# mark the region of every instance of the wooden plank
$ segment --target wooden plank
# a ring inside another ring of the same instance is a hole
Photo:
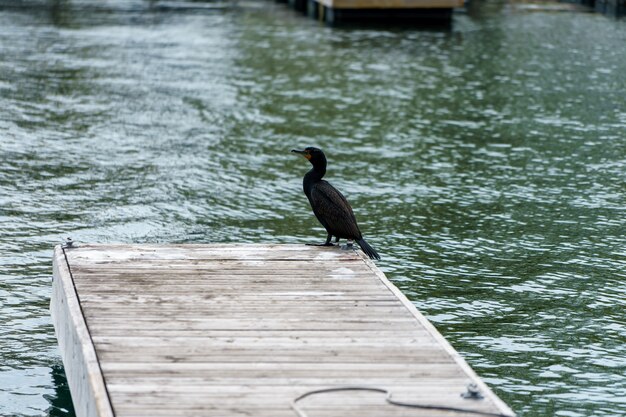
[[[221,294],[220,288],[224,290],[225,294],[231,293],[237,290],[244,295],[250,295],[259,290],[269,292],[282,291],[327,291],[329,287],[329,280],[306,280],[294,281],[282,280],[266,283],[251,278],[248,282],[244,280],[199,280],[155,281],[146,280],[142,281],[128,281],[123,288],[129,293],[142,294],[143,289],[183,290],[195,287]],[[339,280],[334,283],[332,290],[336,293],[346,290],[356,290],[360,289],[360,293],[368,293],[372,295],[386,292],[386,288],[382,284],[347,280]],[[84,288],[89,292],[96,292],[112,290],[120,288],[113,282],[83,282],[77,283],[76,287]]]
[[[378,362],[328,363],[315,363],[315,367],[310,359],[300,362],[283,363],[268,362],[263,359],[252,364],[240,362],[231,362],[227,363],[219,362],[194,363],[154,362],[147,368],[143,362],[104,362],[101,367],[111,381],[117,378],[132,379],[150,379],[168,378],[175,384],[186,380],[203,379],[219,377],[225,378],[229,377],[233,378],[242,377],[263,379],[272,377],[293,378],[336,378],[340,376],[347,378],[359,378],[385,376],[390,377],[409,377],[419,381],[425,378],[458,378],[466,376],[457,366],[448,362],[443,364],[410,362],[406,363]]]
[[[127,320],[110,321],[105,318],[96,318],[92,317],[90,321],[90,329],[97,333],[110,329],[117,329],[126,333],[133,330],[147,329],[160,330],[237,330],[256,330],[273,331],[277,330],[294,331],[309,330],[313,331],[330,329],[328,320],[289,322],[282,320],[264,320],[260,322],[252,320],[247,321],[227,320],[212,321],[202,320],[177,320],[173,322],[169,320],[160,320],[156,319],[144,320],[140,318],[131,321]],[[332,329],[337,331],[346,330],[361,330],[382,331],[392,326],[398,331],[414,331],[418,329],[415,323],[408,321],[387,322],[383,321],[374,322],[368,321],[346,321],[333,323]]]
[[[190,407],[170,409],[159,409],[154,411],[142,409],[120,407],[120,411],[127,417],[195,417],[207,415],[207,410],[202,407]],[[222,416],[225,415],[233,417],[296,417],[294,412],[290,407],[276,408],[265,408],[261,410],[257,407],[243,407],[239,405],[235,407],[228,407],[220,410]],[[359,411],[359,417],[414,417],[419,414],[413,409],[396,407],[386,404],[378,404],[374,405],[370,405],[362,411]],[[304,407],[311,417],[336,417],[339,415],[351,415],[349,410],[339,410],[336,408],[326,408]],[[476,417],[476,414],[471,414],[447,411],[440,411],[431,417]]]
[[[250,244],[214,243],[209,244],[201,243],[186,243],[176,244],[172,243],[162,244],[146,243],[138,245],[109,243],[103,244],[91,243],[80,246],[80,253],[71,254],[72,259],[81,259],[105,256],[118,259],[126,258],[130,256],[137,257],[143,257],[155,254],[161,259],[167,257],[181,259],[189,257],[196,253],[216,253],[218,257],[226,253],[237,252],[274,253],[279,252],[310,253],[309,257],[327,256],[339,256],[345,254],[355,256],[357,252],[350,250],[337,251],[337,247],[311,246],[304,244],[268,244],[258,243]],[[359,247],[355,245],[355,249]]]
[[[393,295],[385,290],[374,292],[348,287],[340,291],[327,289],[323,290],[311,288],[304,289],[300,288],[281,291],[277,288],[261,291],[242,288],[238,291],[220,291],[211,288],[207,286],[193,289],[202,291],[181,291],[160,293],[156,292],[151,293],[139,292],[112,292],[114,288],[100,288],[97,292],[91,291],[84,291],[80,299],[87,302],[98,303],[110,303],[120,299],[119,304],[129,303],[144,304],[176,303],[187,300],[191,303],[210,303],[227,305],[237,303],[244,305],[250,305],[259,303],[293,305],[298,304],[303,305],[310,301],[321,303],[326,303],[330,306],[334,303],[339,305],[351,302],[362,304],[394,302]]]
[[[472,402],[459,397],[468,381],[480,381],[454,351],[416,309],[361,252],[299,245],[219,245],[93,245],[67,251],[72,289],[80,295],[79,316],[85,326],[102,381],[108,391],[109,408],[115,411],[115,417],[152,416],[295,416],[288,402],[309,390],[333,386],[365,384],[390,388],[401,398],[484,411],[510,412],[483,384],[484,401]],[[383,395],[359,392],[315,396],[302,401],[311,416],[432,416],[430,412],[400,408],[385,404]],[[73,362],[66,354],[63,361]],[[65,323],[54,323],[61,329]]]
[[[141,294],[157,296],[166,295],[179,295],[191,292],[195,294],[207,295],[226,294],[230,295],[237,293],[237,285],[224,285],[224,291],[222,294],[216,289],[206,285],[187,286],[183,285],[153,285],[137,286],[131,285],[124,287],[105,285],[86,286],[82,283],[75,286],[85,291],[83,292],[92,291],[103,295],[114,294],[127,294],[130,292],[137,294]],[[332,293],[325,290],[324,285],[317,285],[289,286],[285,288],[275,287],[268,288],[261,285],[242,288],[238,291],[243,295],[276,296],[280,296],[289,297],[293,295],[306,295],[308,294],[313,296],[330,294],[348,296],[352,294],[359,296],[363,296],[372,295],[372,291],[376,291],[380,288],[376,286],[342,285],[343,286],[335,286]],[[381,287],[381,291],[386,290]]]
[[[338,9],[426,9],[455,8],[463,6],[463,0],[316,0],[320,3],[328,7]]]
[[[162,270],[137,272],[137,270],[129,268],[121,272],[114,272],[110,270],[103,272],[85,272],[78,267],[73,275],[83,280],[109,280],[122,277],[126,280],[141,279],[152,279],[160,282],[179,279],[204,280],[233,279],[251,279],[266,280],[279,279],[297,282],[323,277],[327,279],[338,280],[368,279],[370,270],[364,269],[356,270],[342,267],[335,270],[327,270],[320,268],[305,270],[301,268],[283,269],[273,268],[265,271],[261,268],[248,267],[247,269],[215,269],[207,271],[195,269],[182,269],[171,272]],[[299,274],[293,274],[292,270],[298,270]]]
[[[446,378],[440,377],[420,377],[420,383],[415,383],[415,377],[411,375],[404,376],[380,374],[381,375],[363,374],[357,376],[347,377],[342,373],[336,373],[334,377],[332,374],[318,377],[303,376],[299,377],[287,377],[283,376],[269,377],[256,375],[232,377],[227,376],[191,378],[187,377],[175,379],[164,375],[157,377],[146,378],[130,377],[108,377],[107,381],[113,392],[117,392],[115,387],[132,391],[136,391],[133,387],[160,387],[167,391],[172,387],[179,389],[183,388],[186,393],[199,389],[203,392],[215,393],[214,386],[274,386],[278,387],[307,386],[313,386],[319,388],[343,385],[357,386],[361,385],[363,378],[367,378],[368,385],[372,386],[420,388],[427,391],[432,387],[437,387],[442,390],[450,391],[450,387],[457,387],[458,394],[464,391],[467,380],[460,375]]]
[[[433,345],[438,346],[430,335],[421,335],[399,340],[394,340],[387,337],[365,337],[361,335],[348,337],[337,335],[332,335],[324,337],[318,335],[314,336],[298,337],[281,335],[272,337],[264,336],[241,337],[207,336],[201,335],[194,337],[153,337],[109,336],[98,336],[92,338],[93,342],[99,345],[110,345],[131,348],[138,348],[146,346],[160,346],[164,347],[171,346],[175,347],[181,345],[197,345],[209,347],[249,345],[260,346],[280,346],[289,345],[300,346],[305,345],[309,346],[326,345],[336,346],[351,345],[363,345],[372,346],[379,345],[410,346],[415,345],[420,346]]]
[[[354,250],[343,250],[339,251],[334,248],[329,248],[300,245],[212,245],[208,247],[204,245],[169,245],[165,246],[157,245],[144,245],[133,247],[126,245],[91,245],[81,248],[80,253],[73,253],[70,261],[83,265],[91,265],[101,263],[121,264],[129,262],[143,262],[154,261],[160,263],[169,260],[201,261],[210,260],[270,261],[274,260],[307,261],[317,261],[324,262],[330,260],[358,260],[358,256]]]
[[[293,398],[312,389],[320,389],[316,384],[312,388],[307,384],[302,385],[281,383],[277,385],[264,384],[254,385],[243,385],[239,384],[227,385],[186,385],[174,384],[162,385],[154,383],[143,385],[136,385],[108,383],[112,397],[132,399],[132,395],[136,395],[148,403],[154,401],[150,398],[155,394],[156,402],[160,399],[180,397],[185,399],[188,404],[194,402],[202,404],[203,398],[207,396],[222,399],[233,403],[262,402],[278,404],[285,403],[282,397],[275,394],[280,393],[289,398]],[[434,401],[440,399],[444,399],[448,402],[461,405],[467,402],[459,394],[463,392],[465,388],[463,379],[453,379],[440,384],[414,383],[407,386],[405,381],[399,381],[394,384],[386,384],[385,388],[395,393],[398,398],[430,399]],[[324,394],[323,402],[327,405],[335,401],[340,402],[355,401],[356,405],[365,402],[380,402],[385,399],[379,395],[366,392],[359,392],[348,395],[337,393]],[[490,405],[485,402],[477,403],[479,408]],[[143,396],[139,394],[153,394],[149,396]],[[361,397],[358,401],[353,397]]]
[[[360,349],[352,348],[330,348],[288,349],[284,348],[264,349],[249,349],[239,348],[223,349],[216,353],[207,353],[206,349],[190,347],[184,349],[150,348],[142,348],[142,357],[137,359],[137,354],[124,349],[98,346],[97,350],[99,358],[108,362],[128,362],[134,360],[138,363],[165,363],[169,362],[182,363],[244,363],[257,362],[261,360],[270,361],[263,355],[272,355],[271,362],[276,363],[300,363],[310,361],[312,357],[324,355],[326,363],[367,363],[371,361],[393,364],[414,361],[424,361],[435,364],[445,364],[447,357],[435,349],[415,349],[411,352],[404,349],[392,349],[388,347],[364,347]],[[373,355],[371,351],[378,348],[387,355]]]
[[[397,330],[390,331],[388,327],[381,329],[330,329],[326,327],[321,329],[267,329],[263,330],[257,329],[216,329],[202,330],[180,329],[176,328],[170,329],[139,328],[129,329],[124,329],[124,335],[130,337],[144,337],[148,338],[161,336],[164,337],[218,337],[228,336],[237,337],[255,337],[259,336],[268,338],[285,336],[304,337],[311,335],[316,335],[322,337],[332,337],[340,335],[358,335],[364,337],[386,337],[392,339],[397,335]],[[119,336],[120,332],[117,328],[100,328],[97,335],[104,336]]]
[[[306,258],[304,253],[292,252],[299,255],[293,258],[283,257],[276,259],[264,259],[258,258],[250,259],[218,258],[168,259],[132,259],[123,262],[117,261],[79,263],[76,270],[90,270],[104,267],[114,270],[127,268],[132,265],[132,269],[159,269],[163,268],[170,269],[208,269],[213,265],[220,268],[235,267],[251,267],[255,268],[272,266],[278,269],[288,269],[307,268],[311,269],[349,267],[366,269],[356,255],[338,257]],[[77,258],[72,260],[77,262]]]
[[[355,311],[359,309],[373,309],[380,314],[382,309],[394,312],[403,312],[392,300],[381,300],[353,301],[348,299],[328,300],[311,300],[315,305],[311,306],[303,305],[302,300],[285,297],[283,300],[279,299],[270,301],[266,306],[260,304],[261,299],[257,298],[245,304],[243,308],[247,311],[270,311],[273,309],[292,309],[295,311],[316,311],[322,309],[334,308],[338,311]],[[215,301],[211,299],[203,299],[193,304],[194,309],[228,311],[242,309],[242,303],[237,304],[233,302]],[[171,299],[155,303],[128,301],[121,307],[131,310],[140,310],[146,308],[154,309],[157,304],[160,309],[181,309],[181,305]],[[95,308],[110,309],[121,304],[109,299],[105,301],[89,299],[81,299],[82,304]]]
[[[128,305],[117,308],[113,306],[92,306],[88,304],[84,305],[90,306],[89,313],[84,316],[96,318],[105,314],[107,318],[120,318],[124,320],[133,315],[141,315],[142,319],[154,319],[174,317],[184,319],[200,319],[205,320],[212,317],[222,317],[228,313],[229,319],[250,320],[259,321],[252,315],[257,314],[263,314],[263,320],[270,319],[282,319],[293,322],[300,321],[309,321],[313,318],[335,318],[337,313],[345,313],[350,314],[349,320],[362,319],[371,322],[382,321],[386,323],[398,321],[411,321],[401,316],[392,316],[396,314],[402,314],[403,310],[395,306],[368,306],[363,308],[338,306],[332,311],[324,304],[316,306],[309,306],[300,310],[288,309],[272,306],[265,309],[261,307],[220,308],[204,305],[197,305],[192,308],[181,306],[159,306],[157,311],[156,306]],[[381,318],[377,319],[372,317],[372,312],[380,314]]]
[[[86,302],[83,306],[96,314],[106,314],[111,317],[122,316],[126,317],[130,314],[142,314],[145,318],[154,315],[161,317],[172,315],[179,317],[194,317],[198,316],[205,317],[213,315],[221,316],[228,314],[230,318],[247,318],[254,314],[262,314],[265,318],[294,316],[303,318],[316,314],[318,317],[334,313],[328,310],[332,308],[334,312],[351,314],[351,317],[370,317],[372,312],[385,315],[403,314],[403,309],[393,305],[372,303],[364,306],[337,303],[319,302],[315,305],[311,305],[298,309],[293,308],[294,303],[288,304],[283,303],[264,307],[260,305],[240,306],[229,304],[222,304],[214,306],[207,302],[194,305],[192,310],[187,306],[176,305],[171,303],[158,305],[158,311],[155,311],[157,305],[135,304],[127,304],[118,308],[114,303],[100,304]]]

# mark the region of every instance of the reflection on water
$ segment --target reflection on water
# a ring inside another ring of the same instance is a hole
[[[61,417],[74,416],[75,414],[74,408],[72,403],[70,391],[67,382],[62,363],[57,364],[53,364],[51,370],[52,382],[55,388],[54,395],[44,394],[44,397],[48,400],[50,405],[47,411],[47,417]]]
[[[282,6],[261,0],[243,3],[163,2],[128,0],[101,2],[31,0],[20,5],[0,0],[0,242],[1,276],[0,415],[73,415],[49,317],[51,247],[66,236],[89,242],[316,242],[324,237],[300,191],[305,167],[287,151],[295,146],[320,145],[329,157],[328,178],[349,196],[368,241],[384,255],[379,265],[430,319],[506,402],[523,416],[613,416],[626,413],[626,327],[622,316],[626,300],[626,224],[625,65],[626,23],[586,13],[527,13],[497,1],[474,3],[468,13],[456,15],[450,31],[355,27],[332,29],[302,18]]]

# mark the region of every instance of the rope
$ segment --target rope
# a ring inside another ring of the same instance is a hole
[[[309,417],[297,404],[300,400],[313,395],[333,392],[346,391],[365,391],[376,392],[386,394],[385,401],[392,405],[397,406],[429,410],[446,411],[479,415],[489,417],[516,417],[506,414],[486,412],[462,408],[426,404],[412,403],[399,401],[392,399],[392,393],[386,389],[373,387],[355,386],[345,386],[341,387],[337,387],[321,389],[309,391],[299,396],[292,401],[290,405],[299,417]]]

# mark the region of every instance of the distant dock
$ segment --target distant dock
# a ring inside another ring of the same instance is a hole
[[[450,407],[511,416],[515,414],[487,387],[440,334],[370,260],[358,251],[300,245],[86,245],[75,248],[55,248],[51,313],[77,417],[241,417],[297,417],[292,401],[315,390],[352,386],[388,389],[394,400],[438,407]],[[444,417],[470,417],[478,414],[448,410],[411,408],[389,405],[381,393],[361,390],[320,393],[303,398],[296,405],[310,417]],[[463,396],[469,383],[475,384],[474,395]]]
[[[383,21],[401,23],[439,24],[449,22],[454,8],[464,7],[464,0],[278,0],[285,1],[296,10],[304,13],[311,17],[330,24],[350,22],[379,22]]]

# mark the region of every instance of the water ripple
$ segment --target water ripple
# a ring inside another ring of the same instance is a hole
[[[48,311],[51,247],[69,235],[82,242],[304,242],[322,240],[326,235],[314,219],[300,186],[307,162],[288,153],[291,148],[318,145],[326,150],[330,161],[328,179],[349,197],[367,240],[384,255],[380,267],[431,320],[505,401],[522,416],[613,416],[626,413],[625,343],[626,272],[624,127],[624,24],[588,14],[510,13],[485,2],[471,2],[467,15],[456,15],[452,31],[421,31],[391,28],[331,29],[306,21],[281,5],[252,2],[236,6],[197,2],[146,2],[138,0],[7,3],[0,0],[0,226],[0,292],[1,320],[0,415],[73,415]]]

